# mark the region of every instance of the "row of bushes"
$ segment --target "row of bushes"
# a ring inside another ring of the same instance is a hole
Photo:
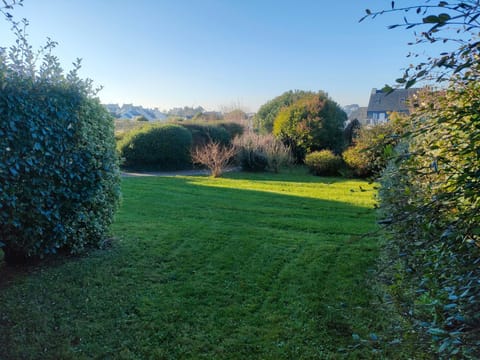
[[[399,114],[392,113],[389,122],[371,127],[360,128],[352,135],[352,145],[345,150],[341,155],[337,155],[329,150],[324,150],[311,153],[306,155],[305,162],[313,174],[327,176],[342,175],[352,177],[378,177],[386,167],[388,162],[392,157],[394,153],[394,149],[405,130],[406,117]]]
[[[236,155],[237,162],[246,171],[271,171],[278,172],[280,167],[293,162],[291,149],[271,134],[261,135],[250,133],[240,136],[243,129],[240,125],[234,123],[217,126],[194,123],[181,124],[147,125],[126,133],[120,140],[117,147],[126,168],[151,168],[167,170],[188,168],[192,166],[191,152],[210,143],[216,143],[226,148],[233,144],[237,150]],[[389,123],[359,130],[354,139],[353,145],[343,152],[342,156],[335,154],[330,150],[316,151],[306,155],[305,163],[314,175],[325,176],[335,176],[339,175],[365,177],[376,175],[384,168],[402,129],[402,117],[392,115],[392,119]]]
[[[181,169],[187,168],[192,165],[191,150],[205,145],[211,142],[219,143],[225,146],[231,144],[233,137],[237,136],[243,132],[243,128],[239,124],[231,123],[221,123],[217,125],[208,125],[192,123],[186,123],[181,125],[177,124],[169,124],[153,125],[149,124],[126,133],[118,139],[117,148],[124,165],[129,168],[152,168],[164,170]]]
[[[252,133],[241,135],[238,124],[233,124],[227,127],[196,124],[165,124],[163,125],[150,125],[131,131],[123,136],[117,145],[118,152],[123,160],[123,164],[128,168],[152,168],[164,170],[181,169],[193,166],[192,153],[199,155],[197,149],[203,148],[207,145],[212,143],[217,144],[225,149],[231,147],[235,148],[234,157],[243,169],[249,171],[271,171],[278,172],[280,167],[292,162],[291,150],[272,135],[259,135]]]

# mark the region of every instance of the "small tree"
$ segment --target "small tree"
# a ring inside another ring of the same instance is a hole
[[[291,146],[295,157],[298,162],[303,162],[305,155],[310,152],[327,149],[340,153],[343,148],[343,133],[344,123],[347,119],[347,115],[335,101],[331,100],[324,92],[319,92],[302,98],[291,105],[282,109],[278,114],[274,123],[273,134],[287,144]]]
[[[306,91],[298,90],[292,91],[290,90],[275,98],[269,101],[260,107],[253,120],[255,130],[263,134],[268,133],[272,133],[275,119],[282,108],[287,107],[291,105],[300,99],[307,96],[313,95],[314,93],[310,91]]]
[[[218,142],[210,142],[200,147],[196,147],[192,152],[191,156],[194,163],[202,165],[206,167],[210,170],[213,177],[220,177],[231,162],[234,157],[236,153],[235,147],[231,146],[227,146],[222,144]]]

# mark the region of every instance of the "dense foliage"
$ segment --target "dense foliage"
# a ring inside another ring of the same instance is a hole
[[[187,122],[180,124],[188,130],[189,130],[192,136],[192,147],[195,148],[206,145],[206,144],[211,142],[218,143],[225,146],[229,144],[232,139],[228,131],[224,127],[213,125],[194,123],[190,123]]]
[[[479,126],[480,90],[478,83],[480,76],[479,60],[480,46],[478,31],[480,27],[480,4],[479,0],[426,1],[399,8],[392,1],[391,9],[374,12],[367,9],[367,16],[373,17],[390,12],[407,12],[403,24],[395,24],[390,27],[420,28],[425,31],[417,33],[416,43],[451,43],[450,50],[444,51],[436,57],[430,57],[407,69],[404,76],[396,81],[407,88],[419,81],[431,78],[439,82],[449,80],[448,89],[441,91],[427,91],[421,95],[412,117],[412,125],[397,149],[397,157],[388,167],[382,181],[381,204],[391,238],[389,244],[392,275],[389,280],[394,283],[391,288],[404,314],[408,314],[423,335],[429,335],[434,342],[433,349],[436,357],[476,359],[480,357],[479,278],[480,246],[479,227],[480,130]]]
[[[55,43],[48,42],[42,65],[38,68],[31,48],[18,24],[13,23],[18,40],[8,53],[0,48],[0,164],[0,247],[4,250],[6,262],[19,262],[64,250],[76,254],[89,245],[101,245],[105,239],[119,200],[119,175],[113,130],[113,120],[95,97],[90,81],[80,79],[77,75],[79,62],[69,74],[65,75],[56,58],[51,53]]]
[[[466,85],[456,85],[441,93],[427,91],[421,95],[419,106],[413,114],[411,132],[407,142],[399,147],[400,156],[396,163],[392,163],[383,177],[381,196],[384,214],[393,238],[396,251],[391,258],[397,258],[401,253],[401,276],[396,274],[397,287],[401,292],[401,298],[405,299],[403,306],[409,307],[414,321],[436,340],[438,353],[447,358],[456,355],[469,358],[480,358],[480,338],[478,332],[480,325],[480,289],[478,281],[480,277],[480,191],[480,112],[480,85],[474,82]],[[404,291],[412,284],[411,292]]]
[[[343,165],[342,158],[338,155],[334,154],[331,150],[322,150],[310,153],[306,155],[305,162],[311,173],[320,176],[338,176]]]
[[[168,170],[185,168],[191,165],[190,151],[192,143],[192,134],[184,126],[170,124],[164,125],[150,125],[130,131],[118,142],[117,147],[125,166],[132,168],[141,168],[145,167]]]
[[[340,153],[343,148],[344,141],[343,134],[344,123],[347,119],[347,115],[336,102],[332,100],[323,92],[306,96],[287,107],[282,108],[275,119],[273,131],[273,134],[291,147],[295,157],[298,162],[302,162],[306,154],[310,152],[325,149],[329,149],[335,152]]]
[[[224,129],[229,133],[230,139],[234,139],[235,137],[240,136],[244,133],[245,128],[241,124],[234,122],[224,121],[222,121],[215,124],[215,125],[220,127]]]
[[[275,98],[269,101],[265,104],[260,107],[253,120],[255,130],[263,134],[266,133],[272,133],[275,119],[282,108],[287,107],[291,105],[295,102],[304,97],[314,94],[314,92],[297,90],[293,91],[290,90]]]
[[[372,177],[377,178],[385,168],[388,162],[393,157],[393,151],[404,131],[408,121],[404,115],[394,113],[390,114],[388,122],[372,126],[363,127],[358,130],[352,141],[352,145],[343,152],[342,156],[345,163],[353,173],[353,175],[360,177]]]

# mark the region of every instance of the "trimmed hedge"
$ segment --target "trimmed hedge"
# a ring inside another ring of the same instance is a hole
[[[192,147],[195,148],[203,146],[211,142],[218,143],[225,146],[230,144],[232,138],[231,137],[225,128],[217,126],[200,124],[189,123],[181,124],[184,128],[191,132],[192,138]]]
[[[334,176],[339,175],[342,167],[342,158],[329,150],[320,150],[322,151],[313,152],[306,155],[305,162],[311,172],[316,175],[321,176]]]
[[[222,128],[226,130],[232,140],[236,137],[238,137],[243,135],[245,130],[244,126],[238,123],[234,122],[230,122],[226,121],[227,122],[219,122],[217,126]]]
[[[91,97],[90,83],[78,79],[73,71],[67,78],[57,71],[50,76],[43,74],[37,77],[11,70],[5,59],[0,57],[0,150],[0,246],[4,252],[6,261],[12,263],[19,262],[57,252],[62,249],[76,254],[89,245],[100,246],[105,239],[118,203],[120,182],[114,137],[113,120],[98,100]]]
[[[142,167],[151,167],[157,169],[171,170],[176,169],[181,169],[191,166],[191,160],[190,152],[192,144],[192,134],[184,126],[170,124],[164,125],[151,125],[130,131],[124,137],[117,145],[120,155],[124,161],[124,165],[131,168]]]

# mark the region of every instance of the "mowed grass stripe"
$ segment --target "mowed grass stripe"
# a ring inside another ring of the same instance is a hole
[[[372,268],[378,252],[377,240],[364,234],[375,229],[373,206],[374,188],[365,182],[317,178],[297,173],[272,175],[237,173],[220,180],[204,177],[128,178],[123,180],[123,203],[113,228],[116,239],[112,248],[48,267],[35,268],[32,272],[2,285],[0,317],[5,320],[0,324],[0,344],[6,351],[6,358],[33,358],[40,350],[45,358],[123,358],[127,359],[172,358],[268,358],[275,359],[306,358],[341,358],[338,348],[352,345],[352,333],[367,334],[379,329],[378,315],[371,305],[373,295],[366,283],[367,271]],[[360,348],[349,354],[357,357]]]

